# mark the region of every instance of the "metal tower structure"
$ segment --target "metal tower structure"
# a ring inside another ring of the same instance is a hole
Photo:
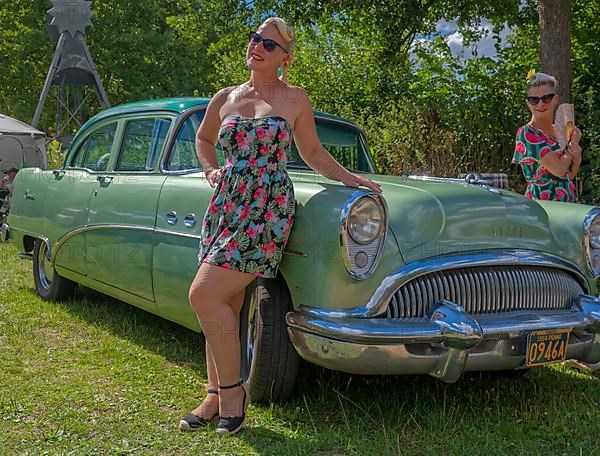
[[[84,114],[91,91],[85,89],[92,86],[103,109],[109,108],[110,104],[85,41],[85,28],[91,26],[91,1],[81,0],[51,0],[53,7],[47,11],[47,22],[46,27],[51,38],[57,43],[56,48],[34,116],[32,126],[36,127],[38,123],[48,95],[52,86],[57,86],[56,95],[56,130],[54,136],[70,135],[73,130],[81,126],[84,120]]]

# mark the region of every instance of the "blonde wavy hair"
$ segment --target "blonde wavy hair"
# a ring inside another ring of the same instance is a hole
[[[286,65],[282,65],[282,74],[280,77],[281,81],[288,82],[288,70],[291,65],[295,49],[295,34],[291,26],[290,27],[284,19],[277,17],[268,17],[261,25],[261,27],[267,25],[274,25],[284,39],[284,47],[287,49],[290,56],[289,63]]]

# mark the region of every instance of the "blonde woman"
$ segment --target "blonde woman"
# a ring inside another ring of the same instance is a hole
[[[198,259],[199,268],[189,290],[189,300],[205,333],[208,380],[207,396],[200,405],[180,421],[180,430],[199,429],[218,419],[216,433],[228,436],[239,431],[244,421],[248,396],[240,376],[239,315],[246,287],[257,277],[274,278],[294,220],[296,205],[292,183],[286,172],[286,155],[294,139],[301,155],[308,165],[327,178],[338,180],[351,187],[364,186],[374,191],[380,192],[379,185],[345,169],[323,148],[318,138],[311,104],[304,89],[287,84],[287,73],[293,58],[295,41],[293,30],[281,18],[269,18],[254,32],[250,32],[246,55],[246,63],[251,72],[250,79],[241,85],[222,89],[209,102],[204,119],[197,132],[196,144],[197,154],[208,181],[215,191],[204,218]],[[226,161],[224,168],[219,168],[216,161],[215,145],[218,140],[225,153]],[[282,77],[277,76],[281,67]]]

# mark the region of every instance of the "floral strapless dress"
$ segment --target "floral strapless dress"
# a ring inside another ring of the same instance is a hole
[[[219,131],[218,139],[225,155],[225,171],[217,184],[202,223],[198,264],[205,262],[224,268],[253,274],[259,277],[272,278],[276,276],[294,219],[296,203],[292,183],[286,171],[287,155],[292,143],[292,127],[283,117],[273,116],[255,118],[231,115],[225,117]]]

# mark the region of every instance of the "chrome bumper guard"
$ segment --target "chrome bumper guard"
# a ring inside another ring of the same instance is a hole
[[[9,225],[3,222],[0,228],[0,241],[3,242],[7,241],[9,238]]]
[[[600,298],[582,294],[570,310],[554,311],[520,311],[504,313],[469,315],[459,304],[443,300],[424,319],[342,318],[327,317],[313,314],[309,311],[289,312],[286,317],[290,338],[299,354],[308,361],[332,369],[361,374],[428,374],[447,382],[455,382],[464,371],[513,369],[524,367],[528,333],[535,331],[558,329],[572,329],[566,358],[592,363],[600,362]]]

